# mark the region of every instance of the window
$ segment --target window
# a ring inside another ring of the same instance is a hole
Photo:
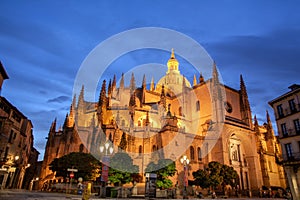
[[[200,111],[200,101],[198,101],[200,100],[196,101],[196,111]]]
[[[141,122],[142,121],[138,120],[138,126],[141,127]]]
[[[271,161],[268,161],[269,171],[272,172],[273,170],[272,171],[272,166]]]
[[[4,155],[5,160],[6,159],[8,155],[9,149],[9,147],[6,147]]]
[[[79,148],[79,152],[83,152],[84,146],[83,144],[80,144]]]
[[[179,107],[179,116],[180,116],[184,115],[182,113],[182,107]]]
[[[124,126],[125,126],[125,122],[124,118],[121,122],[121,125]]]
[[[202,161],[202,155],[201,148],[199,146],[197,149],[198,157],[198,161]]]
[[[282,104],[281,104],[277,106],[277,109],[278,117],[283,117],[284,116],[283,111]]]
[[[59,152],[59,148],[57,148],[56,151],[56,157],[57,157]]]
[[[195,159],[194,152],[194,147],[192,146],[190,146],[190,156],[191,160],[194,160]]]
[[[297,119],[293,121],[294,123],[295,130],[297,134],[300,134],[300,124],[299,119]]]
[[[153,144],[152,151],[153,152],[155,152],[157,149],[158,148],[154,145]]]
[[[12,143],[13,134],[14,134],[13,130],[11,130],[8,142],[11,143]]]
[[[142,146],[141,144],[139,147],[139,155],[142,155],[143,151]]]
[[[289,100],[289,105],[291,112],[292,113],[296,112],[296,108],[295,104],[294,99],[290,99],[292,100]]]
[[[292,146],[291,143],[289,143],[285,144],[285,146],[286,154],[287,158],[292,158],[293,156]]]
[[[281,125],[281,130],[283,137],[284,137],[288,136],[287,127],[286,129],[286,124],[284,123],[282,124]]]
[[[109,139],[112,143],[112,134],[110,132],[109,137]]]

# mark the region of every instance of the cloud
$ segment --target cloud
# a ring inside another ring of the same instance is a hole
[[[53,98],[48,100],[47,103],[63,103],[71,100],[72,99],[68,96],[59,96],[55,98]]]

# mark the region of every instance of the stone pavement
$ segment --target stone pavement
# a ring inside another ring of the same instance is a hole
[[[75,200],[82,200],[82,196],[80,195],[67,195],[63,193],[46,192],[36,191],[21,190],[17,190],[3,189],[5,190],[0,190],[0,199],[3,200],[38,200],[42,199],[43,200],[66,200],[70,199]],[[115,199],[113,198],[101,198],[96,196],[92,196],[91,195],[90,200],[109,199]],[[134,198],[125,198],[127,199],[131,199],[138,200],[142,199],[144,200],[143,196],[137,196]],[[242,200],[251,199],[249,198],[231,198],[227,200]],[[270,198],[259,198],[259,200],[271,200]],[[278,199],[272,198],[272,200],[282,200],[284,199]],[[196,198],[190,197],[189,199],[198,199]],[[219,199],[223,199],[221,198],[216,198],[216,200]],[[258,199],[256,198],[251,198],[252,199]],[[210,199],[208,198],[203,198],[206,199]],[[176,199],[180,199],[182,198],[178,198]]]

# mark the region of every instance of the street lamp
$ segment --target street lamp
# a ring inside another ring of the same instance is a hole
[[[184,171],[184,179],[183,183],[184,187],[183,192],[183,199],[187,199],[187,187],[186,189],[188,182],[187,176],[188,166],[189,162],[190,162],[186,155],[184,155],[180,160],[181,163],[183,164],[184,168],[183,167]]]
[[[111,146],[109,142],[104,143],[106,144],[100,146],[100,153],[103,153],[105,148],[105,154],[102,159],[102,168],[101,181],[105,182],[104,183],[104,190],[102,194],[103,197],[106,197],[106,183],[108,180],[109,165],[110,159],[109,155],[111,155],[113,153],[114,149],[111,143]]]

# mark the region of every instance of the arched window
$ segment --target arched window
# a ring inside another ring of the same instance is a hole
[[[194,147],[192,146],[190,146],[190,156],[191,160],[194,160],[195,158],[194,153],[195,155],[194,151]]]
[[[56,157],[57,157],[59,152],[59,148],[57,148],[56,151]]]
[[[202,155],[201,148],[199,146],[197,149],[198,159],[198,161],[202,161]]]
[[[112,134],[110,132],[109,139],[112,143]]]
[[[143,151],[142,146],[141,144],[139,147],[139,155],[142,155]]]
[[[154,145],[153,144],[152,151],[153,152],[155,152],[157,149],[158,148]]]
[[[179,116],[180,116],[184,115],[182,113],[182,107],[179,107]]]
[[[83,152],[84,146],[83,144],[80,144],[79,148],[79,152]]]
[[[200,101],[198,101],[200,100],[196,101],[196,111],[200,111]]]

